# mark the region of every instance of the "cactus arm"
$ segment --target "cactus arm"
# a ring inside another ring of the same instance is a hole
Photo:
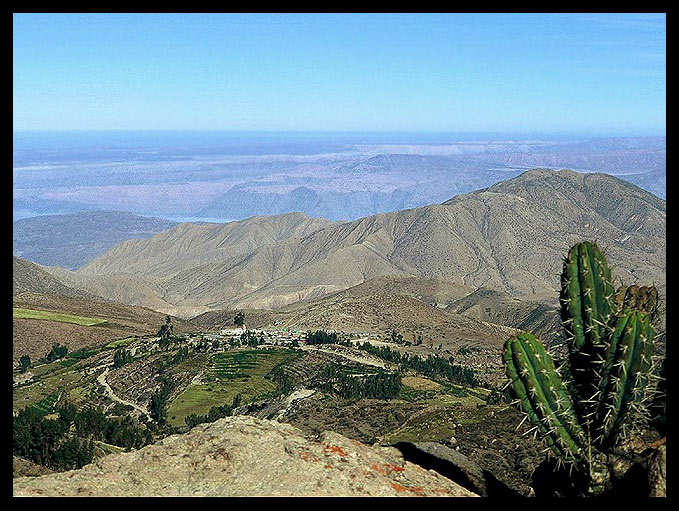
[[[512,391],[521,404],[522,409],[542,434],[545,441],[558,457],[568,462],[581,462],[585,454],[583,447],[586,445],[584,433],[577,421],[572,400],[566,391],[560,376],[556,370],[552,360],[542,345],[531,334],[523,333],[512,337],[506,342],[504,356],[507,374],[511,381]]]
[[[530,421],[540,433],[543,440],[552,450],[558,458],[563,459],[568,458],[568,452],[556,443],[550,434],[550,430],[545,425],[529,397],[529,392],[519,376],[519,369],[514,363],[512,352],[509,348],[504,351],[508,378],[510,378],[511,386],[514,395],[519,401],[519,408],[526,414]]]
[[[601,391],[600,402],[596,415],[595,430],[598,434],[594,442],[603,446],[610,446],[627,421],[630,410],[639,405],[645,396],[648,377],[650,371],[654,332],[648,314],[638,310],[622,312],[616,319],[614,332],[611,338],[611,346],[608,347],[600,387]]]
[[[561,279],[561,317],[568,341],[569,355],[569,363],[577,398],[575,405],[583,419],[582,423],[589,431],[591,418],[595,413],[597,408],[596,397],[599,384],[599,372],[601,368],[601,351],[607,344],[607,338],[610,333],[609,323],[615,306],[612,298],[615,293],[611,280],[611,273],[604,255],[595,244],[585,241],[572,246],[565,259]]]

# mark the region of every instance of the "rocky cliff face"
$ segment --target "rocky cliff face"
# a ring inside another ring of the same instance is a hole
[[[439,474],[406,461],[397,449],[366,445],[333,432],[325,432],[317,439],[305,437],[301,431],[289,425],[247,416],[236,416],[197,426],[185,435],[174,435],[138,451],[108,456],[79,470],[36,477],[23,477],[14,480],[14,496],[476,496],[469,491]]]

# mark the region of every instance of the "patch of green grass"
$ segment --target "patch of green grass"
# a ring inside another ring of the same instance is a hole
[[[105,348],[108,349],[123,347],[127,346],[136,340],[133,336],[128,338],[112,341],[105,345]]]
[[[184,425],[184,418],[193,413],[203,416],[212,407],[231,403],[236,394],[241,394],[244,402],[262,399],[276,391],[278,384],[264,377],[274,366],[291,361],[300,356],[299,352],[292,350],[239,350],[215,354],[210,357],[203,384],[189,386],[185,391],[172,401],[168,407],[168,423],[175,426]]]
[[[125,448],[106,443],[102,441],[97,440],[93,443],[95,443],[96,447],[100,448],[105,454],[117,454],[125,452]]]
[[[67,357],[79,360],[82,360],[88,358],[93,355],[100,351],[96,349],[89,349],[83,348],[73,352],[68,353]]]
[[[13,310],[13,317],[20,319],[29,319],[48,320],[60,322],[71,323],[86,326],[91,326],[106,323],[107,320],[99,318],[87,317],[49,311],[26,309],[14,307]]]
[[[381,443],[390,444],[401,441],[414,442],[437,442],[446,441],[456,434],[455,424],[482,424],[488,420],[489,407],[482,407],[459,402],[453,405],[432,407],[429,412],[420,414],[406,422],[404,426],[384,437]]]
[[[69,366],[86,359],[98,353],[101,350],[95,349],[89,349],[84,348],[67,354],[67,359],[62,361],[62,366]]]
[[[37,403],[31,406],[41,415],[45,416],[49,414],[53,411],[59,396],[59,393],[55,391],[49,394]]]
[[[397,398],[407,401],[411,402],[415,402],[430,399],[435,397],[438,392],[433,390],[421,390],[415,389],[406,385],[402,385]]]

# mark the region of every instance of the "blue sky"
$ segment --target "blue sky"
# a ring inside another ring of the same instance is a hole
[[[13,32],[14,130],[232,130],[500,132],[543,133],[549,132],[615,135],[665,135],[666,56],[666,26],[664,14],[427,15],[341,14],[295,15],[67,14],[55,15],[15,14]]]

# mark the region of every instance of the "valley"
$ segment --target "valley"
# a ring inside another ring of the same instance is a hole
[[[506,405],[491,400],[493,384],[469,381],[462,376],[425,375],[411,368],[402,373],[396,394],[390,399],[375,397],[352,398],[342,393],[343,378],[350,382],[364,374],[396,374],[400,366],[361,348],[365,343],[420,357],[406,345],[373,335],[362,337],[340,335],[336,344],[307,344],[305,333],[286,330],[244,330],[233,328],[209,333],[191,334],[175,338],[170,346],[160,348],[158,336],[134,337],[89,348],[49,363],[35,363],[23,377],[15,379],[14,396],[15,413],[27,407],[34,407],[47,417],[57,416],[59,409],[69,403],[81,411],[94,405],[108,417],[129,417],[152,438],[174,432],[185,432],[199,423],[210,422],[233,413],[288,423],[311,435],[331,430],[362,442],[391,445],[399,441],[431,441],[457,445],[470,453],[494,448],[492,444],[476,439],[469,444],[458,436],[464,428],[472,428],[489,413],[512,416]],[[167,382],[171,382],[159,428],[155,423],[159,419],[152,400]],[[470,357],[459,354],[454,358],[473,374],[481,368]],[[117,350],[129,350],[132,359],[120,367],[115,367],[114,356]],[[328,366],[356,369],[337,380],[327,374]],[[520,479],[505,467],[508,484],[517,484]],[[103,442],[98,457],[116,448]]]

